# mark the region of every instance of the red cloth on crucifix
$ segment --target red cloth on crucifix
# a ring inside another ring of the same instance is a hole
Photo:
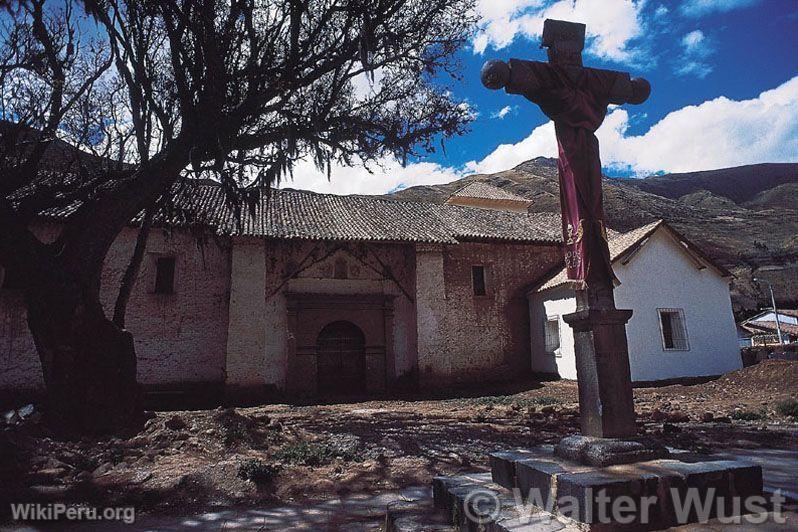
[[[505,88],[508,93],[520,94],[538,105],[555,124],[559,155],[558,165],[566,268],[568,278],[577,282],[579,288],[585,288],[592,280],[615,279],[609,256],[602,203],[602,177],[598,140],[594,134],[603,121],[606,114],[611,92],[616,83],[630,80],[627,73],[580,67],[566,69],[558,64],[510,59],[510,78]]]

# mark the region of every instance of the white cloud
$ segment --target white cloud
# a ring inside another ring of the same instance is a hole
[[[617,109],[610,114],[598,134],[601,144],[603,164],[610,167],[629,168],[641,175],[658,171],[677,172],[705,170],[765,162],[798,162],[798,75],[783,84],[752,99],[736,101],[721,96],[696,106],[688,106],[670,113],[641,136],[626,136],[629,116],[625,109]]]
[[[691,17],[701,17],[709,14],[713,12],[725,12],[740,8],[749,7],[759,2],[759,0],[685,0],[681,6],[680,11],[685,15]]]
[[[641,50],[634,47],[633,41],[643,36],[645,28],[642,11],[646,4],[645,0],[561,0],[550,2],[539,0],[480,0],[478,7],[482,25],[473,42],[474,52],[482,54],[489,46],[497,50],[506,47],[518,36],[538,41],[542,31],[543,21],[547,18],[578,21],[587,24],[588,53],[598,57],[624,63],[634,63],[641,57]]]
[[[705,42],[706,44],[706,38],[704,34],[701,30],[695,30],[683,36],[681,43],[686,52],[691,53],[703,53]]]
[[[700,78],[706,77],[714,68],[704,60],[714,53],[714,48],[710,41],[701,30],[695,30],[684,35],[680,42],[683,52],[674,67],[674,72],[678,75],[694,75]]]
[[[404,167],[397,161],[386,158],[372,168],[373,174],[361,165],[353,167],[333,166],[329,181],[325,171],[318,171],[312,162],[304,161],[295,166],[293,178],[285,178],[280,187],[305,189],[323,193],[346,194],[383,194],[400,189],[423,184],[430,185],[450,182],[463,177],[462,170],[451,168],[428,162],[412,163]]]
[[[708,74],[712,72],[713,68],[711,65],[698,61],[686,60],[678,64],[674,69],[674,73],[681,76],[694,75],[701,79],[705,78]]]
[[[523,162],[538,156],[557,157],[557,147],[553,122],[549,122],[534,129],[528,137],[515,144],[502,144],[486,157],[479,161],[471,161],[465,164],[467,171],[475,173],[492,173],[510,169]]]
[[[623,107],[614,107],[597,133],[600,143],[602,161],[605,167],[625,170],[643,176],[662,171],[669,172],[698,171],[765,162],[798,162],[798,75],[790,80],[749,100],[732,100],[723,96],[671,112],[642,135],[628,135],[629,123],[636,118]],[[470,173],[491,173],[505,170],[538,156],[557,157],[557,147],[553,123],[549,122],[535,128],[526,138],[514,144],[501,144],[481,161],[470,161],[462,168],[445,167],[432,163],[415,163],[403,168],[398,162],[387,160],[371,174],[361,167],[351,168],[335,167],[330,181],[309,162],[296,166],[294,180],[283,182],[284,186],[341,194],[378,194],[409,186],[450,182]]]
[[[498,111],[491,114],[491,117],[501,119],[505,118],[508,114],[513,113],[517,110],[517,106],[506,106]]]

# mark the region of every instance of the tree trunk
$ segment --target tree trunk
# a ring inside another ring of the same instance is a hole
[[[40,358],[47,390],[46,420],[51,428],[63,434],[94,433],[117,433],[139,427],[142,420],[142,402],[136,379],[136,358],[132,335],[106,318],[99,300],[98,291],[64,280],[65,276],[55,273],[45,285],[27,290],[28,321]]]

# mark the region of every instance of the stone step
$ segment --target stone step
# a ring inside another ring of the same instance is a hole
[[[452,532],[451,520],[447,514],[437,511],[429,499],[415,501],[397,501],[387,504],[385,528],[385,532],[416,532],[420,531],[431,532]]]
[[[519,497],[534,503],[568,522],[591,525],[590,530],[612,530],[650,528],[663,528],[680,524],[675,504],[693,493],[711,498],[713,510],[709,517],[727,512],[732,497],[744,498],[762,495],[762,467],[747,462],[722,460],[695,462],[672,459],[660,459],[631,464],[602,467],[588,466],[556,456],[550,447],[494,453],[490,456],[491,480],[507,490],[518,489]],[[621,500],[630,502],[637,509],[630,513],[631,523],[621,528],[618,523],[603,525],[598,521],[606,522],[614,504]],[[696,512],[691,512],[686,522],[696,522]]]
[[[433,496],[435,507],[448,517],[448,522],[457,530],[463,532],[550,532],[556,531],[575,532],[579,530],[576,526],[570,526],[555,516],[538,508],[519,504],[514,493],[493,482],[488,472],[454,477],[436,477],[433,481]]]

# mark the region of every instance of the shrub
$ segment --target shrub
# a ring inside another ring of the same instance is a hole
[[[482,397],[467,398],[455,400],[459,403],[468,406],[501,406],[499,405],[515,406],[521,408],[526,408],[532,406],[538,406],[555,404],[561,402],[553,397],[545,396],[529,398],[525,398],[512,396],[484,396]]]
[[[537,397],[531,400],[533,404],[540,405],[549,405],[559,403],[559,400],[553,397],[545,396]]]
[[[251,420],[239,414],[232,408],[223,409],[219,408],[214,413],[211,420],[217,425],[225,445],[230,446],[237,444],[248,443],[252,440],[250,432],[252,423]]]
[[[766,413],[762,411],[757,412],[751,411],[735,411],[729,416],[733,419],[743,421],[759,421],[767,419]]]
[[[293,464],[313,466],[321,465],[329,463],[336,458],[340,458],[346,461],[356,460],[357,457],[354,449],[335,446],[324,443],[302,442],[289,443],[277,450],[274,456],[276,459]]]
[[[776,411],[781,415],[795,419],[798,419],[798,400],[793,399],[789,399],[778,402],[776,406]]]
[[[238,472],[238,476],[244,480],[248,480],[260,485],[272,481],[279,472],[279,468],[275,465],[266,463],[257,459],[249,459],[244,461],[239,465]]]

